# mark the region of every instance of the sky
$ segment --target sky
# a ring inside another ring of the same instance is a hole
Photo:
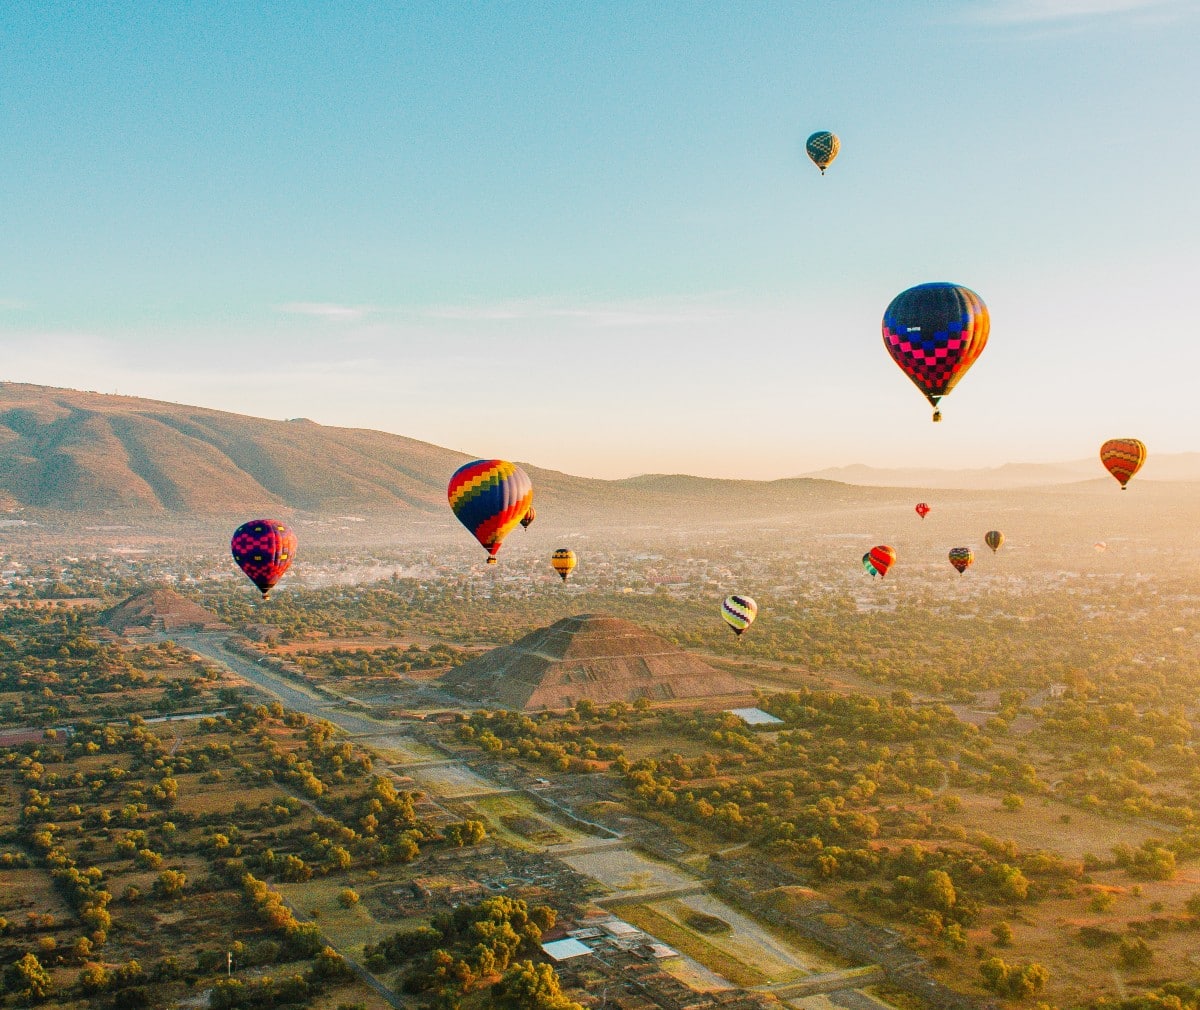
[[[1195,303],[1200,274],[1199,0],[848,0],[820,2],[425,2],[400,4],[6,4],[0,15],[0,379],[143,396],[261,416],[382,429],[467,452],[604,478],[656,471],[770,479],[848,463],[949,468],[1090,457],[1109,436],[1139,436],[1155,452],[1200,451]],[[942,425],[882,348],[880,317],[902,289],[933,279],[969,285],[988,303],[993,324],[987,349],[943,405]],[[822,128],[839,134],[842,154],[824,177],[804,156],[804,138]]]

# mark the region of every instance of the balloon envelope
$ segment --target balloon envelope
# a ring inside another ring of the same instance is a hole
[[[724,599],[721,610],[721,616],[738,637],[747,630],[756,618],[758,608],[754,600],[748,596],[732,595]]]
[[[489,553],[488,563],[493,564],[504,539],[519,523],[531,507],[533,490],[531,482],[523,470],[514,464],[503,460],[476,460],[462,466],[451,477],[447,491],[450,506],[455,515]]]
[[[836,158],[840,150],[840,140],[836,135],[828,131],[818,131],[809,136],[805,145],[808,156],[820,170],[822,174]]]
[[[869,552],[867,556],[880,577],[885,577],[891,566],[895,563],[897,555],[894,549],[886,545],[874,546]]]
[[[560,548],[554,551],[551,560],[551,564],[555,571],[560,575],[561,579],[565,582],[568,576],[576,566],[577,562],[576,555],[572,550]]]
[[[1002,532],[997,530],[993,530],[986,533],[985,538],[986,543],[995,553],[1004,542],[1005,538]]]
[[[1131,438],[1119,438],[1106,441],[1100,449],[1100,460],[1108,471],[1119,483],[1123,491],[1127,484],[1143,465],[1147,456],[1146,446],[1140,440]]]
[[[294,533],[282,522],[269,519],[256,519],[239,526],[231,538],[231,552],[235,561],[245,574],[259,589],[265,599],[289,568],[296,554],[297,540]]]
[[[939,403],[955,386],[983,351],[990,331],[990,315],[982,299],[971,289],[952,283],[936,282],[915,286],[896,296],[885,310],[882,327],[884,344],[892,358],[935,408],[934,420],[940,420]]]
[[[969,548],[963,547],[957,547],[949,550],[949,559],[952,566],[961,574],[965,573],[966,569],[972,565],[974,560],[974,554]]]
[[[536,517],[536,512],[532,504],[520,521],[520,524],[523,529],[527,529],[532,524]]]
[[[915,506],[915,510],[920,517],[920,518],[924,519],[931,510],[931,508],[926,502],[920,502]]]

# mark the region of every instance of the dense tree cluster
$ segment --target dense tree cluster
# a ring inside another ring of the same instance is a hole
[[[366,964],[375,970],[384,970],[390,965],[403,965],[402,986],[409,993],[427,993],[446,1006],[462,995],[490,985],[493,1005],[523,1010],[573,1010],[577,1005],[562,995],[554,970],[548,965],[516,962],[520,954],[529,957],[540,954],[539,947],[543,933],[555,924],[555,912],[547,906],[530,907],[522,900],[499,896],[487,898],[474,904],[461,905],[450,913],[434,916],[429,926],[400,931],[389,938],[365,949]]]

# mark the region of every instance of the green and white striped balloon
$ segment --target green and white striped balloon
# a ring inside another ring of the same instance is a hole
[[[736,595],[731,595],[724,600],[721,610],[721,616],[738,637],[748,629],[755,619],[758,608],[754,600],[746,596]]]

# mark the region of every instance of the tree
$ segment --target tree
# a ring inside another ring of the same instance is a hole
[[[1049,970],[1039,963],[1032,962],[1020,969],[1014,969],[1009,979],[1008,990],[1010,996],[1017,999],[1027,999],[1039,992],[1044,988],[1049,978]]]
[[[1002,958],[994,957],[985,960],[979,964],[979,971],[985,987],[993,992],[1004,993],[1007,989],[1007,982],[1012,970]]]
[[[443,835],[448,843],[457,847],[479,844],[486,839],[486,828],[482,821],[475,820],[467,820],[460,823],[453,823],[446,826],[443,830]]]
[[[957,894],[950,876],[946,872],[939,870],[928,870],[922,878],[920,885],[920,898],[923,904],[930,908],[944,912],[950,911],[955,905],[957,901]]]
[[[5,980],[9,989],[16,992],[22,999],[32,1003],[41,1001],[49,997],[53,991],[53,982],[49,973],[41,964],[35,954],[29,952],[8,967]]]
[[[979,968],[985,987],[994,992],[1017,999],[1026,999],[1040,991],[1044,988],[1049,978],[1049,971],[1042,965],[1033,961],[1025,966],[1009,965],[997,956],[981,962]]]
[[[553,967],[544,963],[536,964],[527,960],[513,965],[501,980],[492,987],[493,1005],[501,1010],[583,1010],[582,1006],[562,994],[560,981]]]
[[[1126,937],[1121,940],[1118,950],[1120,961],[1125,968],[1131,970],[1138,970],[1149,966],[1153,959],[1153,952],[1145,940],[1139,937]]]
[[[345,888],[340,891],[338,897],[339,904],[346,908],[350,908],[359,903],[360,897],[356,891],[350,888]]]
[[[78,980],[80,987],[85,994],[92,995],[104,991],[110,984],[110,974],[104,965],[90,961],[79,973]]]
[[[175,900],[181,898],[187,886],[188,882],[185,872],[168,869],[161,872],[153,884],[153,893],[157,896],[170,900]]]
[[[997,945],[1003,947],[1007,947],[1012,945],[1014,937],[1013,929],[1009,923],[1005,921],[997,922],[992,928],[991,931]]]

